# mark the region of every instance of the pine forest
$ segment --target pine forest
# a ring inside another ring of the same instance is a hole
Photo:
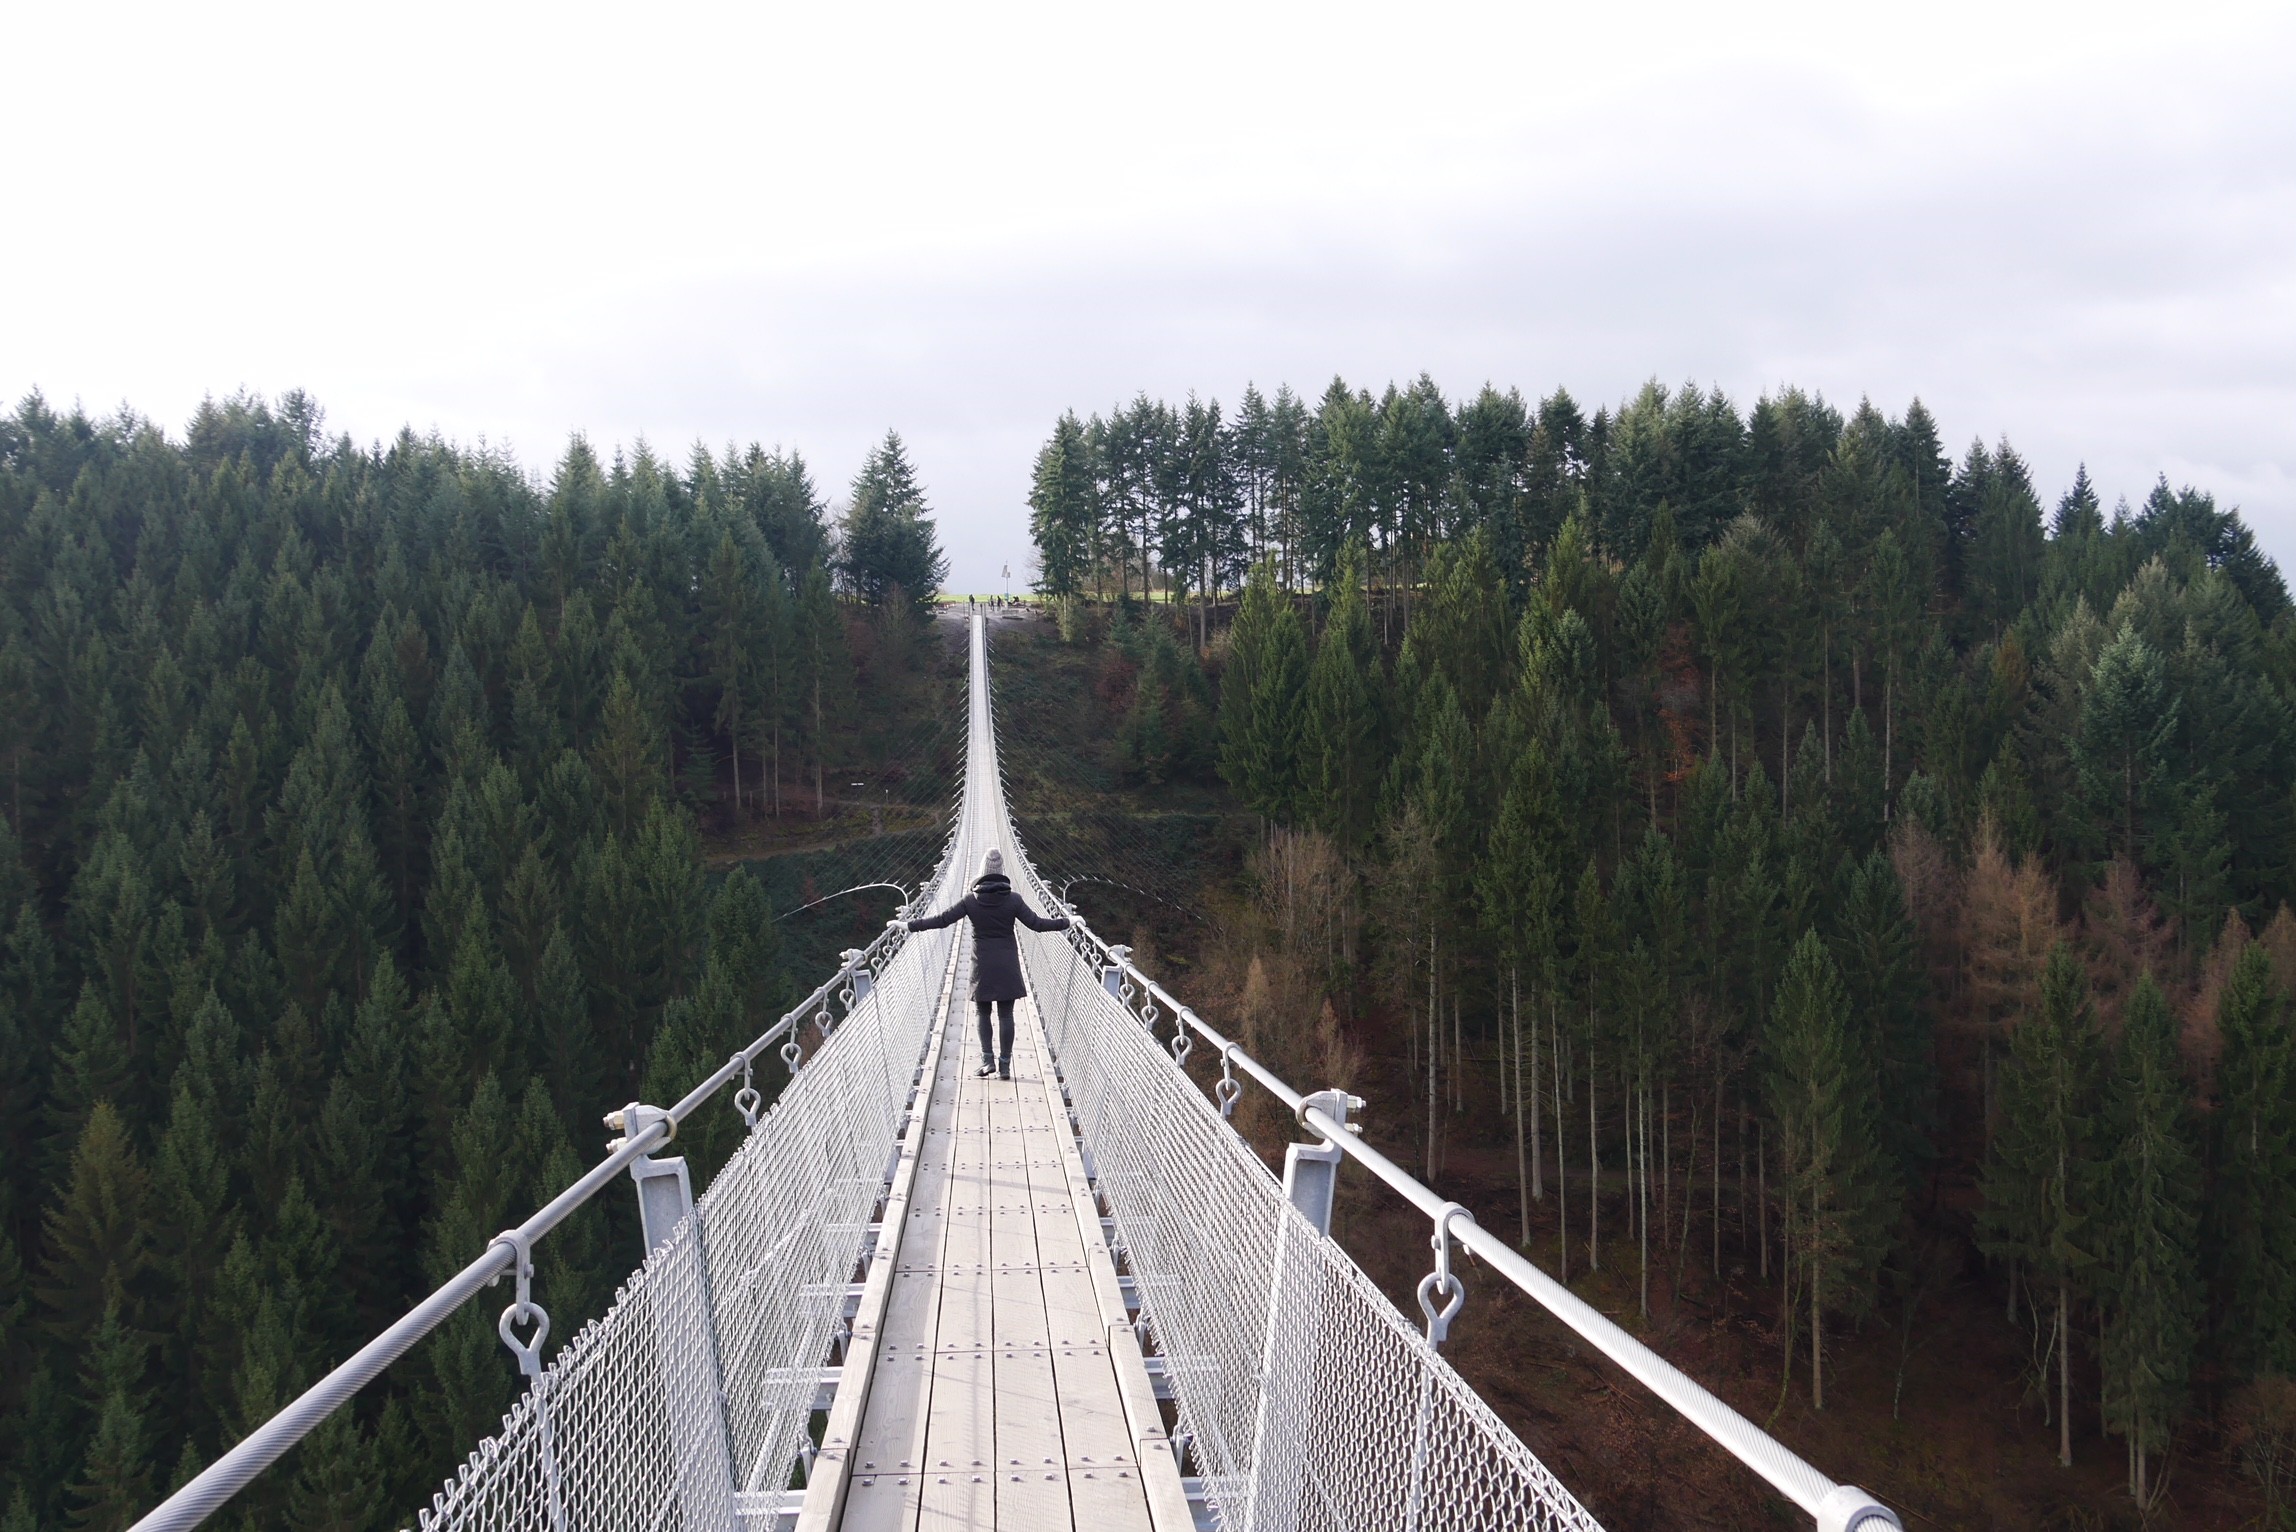
[[[1613,407],[1486,388],[1454,399],[1426,377],[1402,386],[1132,404],[1055,422],[1026,479],[1034,592],[991,624],[1002,747],[1018,834],[1075,907],[1290,1081],[1362,1094],[1367,1137],[1768,1429],[1933,1525],[2296,1526],[2296,607],[2238,511],[2168,479],[2109,506],[2085,474],[2044,487],[2006,438],[1951,452],[1929,411],[1653,384]],[[0,1526],[123,1529],[600,1158],[606,1110],[677,1097],[808,991],[932,863],[963,758],[963,671],[926,467],[890,432],[833,502],[796,450],[570,446],[547,468],[414,433],[360,447],[292,394],[210,400],[183,431],[26,400],[0,424]],[[1484,1272],[1447,1356],[1611,1528],[1765,1524],[1783,1505],[1626,1401],[1553,1323]],[[402,1528],[519,1393],[485,1303],[457,1316],[231,1505],[218,1527]],[[536,1248],[556,1346],[609,1304],[641,1255],[632,1198],[606,1194]],[[1425,1220],[1344,1179],[1335,1233],[1405,1311],[1428,1258]],[[705,1180],[742,1131],[723,1110],[679,1140]],[[1248,1094],[1235,1125],[1277,1165],[1294,1124]]]

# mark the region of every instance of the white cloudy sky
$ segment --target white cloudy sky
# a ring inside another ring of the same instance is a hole
[[[1028,459],[1061,408],[1101,409],[1137,391],[1234,397],[1248,379],[1318,391],[1334,372],[1372,388],[1428,370],[1454,396],[1490,381],[1614,402],[1648,377],[1718,383],[1744,404],[1783,381],[1898,408],[1919,393],[1954,444],[2007,434],[2052,496],[2084,459],[2108,495],[2139,497],[2161,471],[2241,505],[2282,562],[2296,565],[2296,13],[2284,4],[1498,5],[479,5],[18,5],[0,30],[0,138],[10,149],[0,247],[0,394],[135,408],[177,428],[203,393],[307,387],[361,441],[414,426],[505,445],[543,469],[576,429],[598,443],[762,440],[800,447],[834,491],[889,425],[912,442],[963,588],[991,589],[1002,564],[1023,568]]]

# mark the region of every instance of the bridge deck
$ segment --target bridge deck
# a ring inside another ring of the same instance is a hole
[[[1185,1505],[1168,1450],[1139,1462],[1137,1416],[1155,1408],[1137,1352],[1110,1337],[1110,1306],[1121,1329],[1123,1304],[1076,1143],[1030,1005],[1020,1004],[1011,1081],[978,1078],[968,982],[952,985],[912,1184],[840,1525],[852,1532],[901,1532],[984,1527],[1122,1532],[1153,1527],[1149,1499]]]

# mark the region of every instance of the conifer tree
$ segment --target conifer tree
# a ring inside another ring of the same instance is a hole
[[[71,1525],[101,1532],[123,1532],[151,1506],[153,1436],[147,1416],[150,1400],[144,1381],[147,1346],[123,1318],[117,1299],[107,1302],[100,1322],[88,1339],[83,1381],[95,1423],[79,1475],[71,1487]]]
[[[1219,722],[1221,743],[1220,771],[1231,787],[1250,801],[1253,768],[1252,721],[1255,696],[1280,601],[1271,567],[1263,563],[1250,571],[1229,636],[1228,655],[1222,672]]]
[[[866,604],[879,605],[896,597],[921,610],[935,598],[947,576],[948,564],[940,550],[922,490],[898,433],[891,430],[869,455],[854,482],[849,509],[840,530],[838,570],[847,587]]]
[[[40,1289],[53,1332],[70,1345],[89,1339],[108,1312],[132,1330],[142,1328],[151,1260],[151,1185],[120,1113],[106,1100],[93,1105],[71,1154],[69,1177],[45,1218],[46,1275]]]
[[[2113,1152],[2106,1174],[2102,1239],[2105,1321],[2102,1356],[2106,1424],[2129,1440],[2132,1496],[2147,1509],[2155,1499],[2149,1464],[2168,1446],[2174,1427],[2187,1408],[2190,1371],[2202,1320],[2197,1244],[2199,1165],[2167,1000],[2148,972],[2128,1002],[2106,1115]]]
[[[525,1179],[519,1160],[516,1118],[497,1077],[490,1071],[481,1078],[468,1106],[455,1120],[444,1181],[435,1191],[438,1213],[426,1235],[425,1277],[434,1284],[443,1283],[522,1214],[513,1201]],[[444,1456],[491,1434],[509,1402],[517,1375],[503,1352],[491,1317],[468,1305],[440,1326],[427,1347],[436,1386],[425,1427],[434,1449]]]
[[[1916,935],[1906,909],[1903,886],[1887,855],[1877,848],[1848,875],[1834,941],[1850,1006],[1852,1050],[1872,1061],[1877,1083],[1881,1133],[1895,1174],[1901,1185],[1910,1185],[1923,1174],[1934,1151],[1931,1141],[1935,1115],[1936,1067],[1925,974],[1920,963]]]
[[[2009,1281],[2029,1291],[2037,1316],[2046,1308],[2052,1336],[2046,1353],[2058,1372],[2059,1463],[2071,1465],[2071,1329],[2074,1299],[2088,1291],[2099,1252],[2101,1053],[2085,974],[2069,946],[2059,941],[2050,951],[2036,1008],[2018,1020],[2000,1080],[2001,1120],[1982,1174],[1981,1248],[2009,1267]]]
[[[1300,809],[1300,746],[1308,666],[1305,638],[1297,612],[1289,600],[1278,598],[1252,680],[1242,753],[1246,801],[1273,822],[1289,824]]]
[[[1072,410],[1063,413],[1051,438],[1036,457],[1029,499],[1032,535],[1039,550],[1040,570],[1036,586],[1043,594],[1065,601],[1082,595],[1090,558],[1092,533],[1098,522],[1097,485],[1091,444],[1083,426]]]
[[[1832,956],[1814,931],[1806,931],[1787,962],[1765,1043],[1770,1107],[1777,1124],[1790,1270],[1798,1271],[1809,1327],[1812,1408],[1824,1409],[1824,1317],[1830,1308],[1857,1315],[1870,1306],[1872,1277],[1886,1251],[1895,1211],[1895,1180],[1879,1130],[1879,1106],[1870,1062],[1856,1046],[1850,1028],[1849,1001]]]
[[[2154,837],[2163,827],[2165,776],[2177,724],[2177,708],[2168,691],[2162,660],[2131,624],[2124,623],[2098,656],[2082,700],[2078,729],[2069,743],[2080,789],[2105,853],[2140,862],[2150,861]]]
[[[616,673],[606,699],[597,750],[591,763],[600,784],[608,825],[617,835],[631,836],[642,822],[649,806],[660,795],[667,774],[655,714],[641,697],[627,670]]]
[[[2274,983],[2271,962],[2261,942],[2242,948],[2219,1002],[2218,1021],[2225,1045],[2216,1070],[2221,1099],[2214,1117],[2214,1169],[2204,1226],[2214,1253],[2218,1355],[2240,1372],[2296,1372],[2296,1136],[2296,1039],[2292,1039],[2285,997]]]
[[[1364,552],[1352,543],[1341,552],[1328,621],[1308,674],[1300,743],[1303,800],[1307,819],[1346,849],[1361,849],[1371,830],[1379,774],[1376,762],[1381,722],[1381,675],[1379,658],[1362,592]]]

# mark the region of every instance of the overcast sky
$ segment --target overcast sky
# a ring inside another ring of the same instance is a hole
[[[694,439],[793,445],[835,495],[889,425],[910,441],[963,590],[1024,570],[1029,459],[1061,409],[1101,410],[1136,393],[1235,397],[1248,379],[1317,394],[1335,372],[1371,389],[1427,371],[1454,397],[1491,382],[1614,404],[1647,378],[1721,385],[1742,407],[1786,381],[1895,412],[1922,396],[1954,448],[2007,435],[2051,501],[2083,459],[2107,497],[2140,498],[2160,472],[2240,505],[2282,564],[2296,565],[2296,9],[2262,5],[1404,5],[860,6],[599,6],[18,5],[6,20],[0,129],[10,162],[0,253],[0,390],[108,412],[124,402],[177,432],[203,393],[306,387],[362,443],[402,425],[505,446],[543,473],[576,430],[604,449],[642,437],[681,461]]]

